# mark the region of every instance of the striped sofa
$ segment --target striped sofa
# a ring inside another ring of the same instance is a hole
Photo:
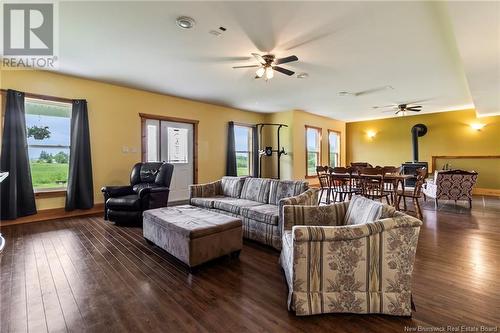
[[[199,207],[241,218],[243,223],[243,234],[245,238],[251,239],[273,247],[281,250],[281,231],[283,227],[282,206],[287,205],[315,205],[317,201],[317,190],[308,188],[308,183],[304,181],[292,181],[245,177],[223,177],[222,179],[211,183],[190,186],[190,204]]]
[[[288,307],[298,315],[308,315],[343,312],[352,313],[378,313],[402,316],[411,316],[411,279],[421,221],[408,215],[396,211],[390,206],[354,195],[350,202],[343,202],[332,205],[315,207],[299,206],[284,206],[283,245],[280,260],[289,288]]]

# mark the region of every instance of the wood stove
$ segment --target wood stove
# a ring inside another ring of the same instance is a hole
[[[402,173],[406,175],[412,175],[416,176],[405,180],[405,187],[414,187],[416,181],[417,169],[424,167],[428,170],[428,162],[422,162],[418,161],[419,157],[418,141],[418,137],[424,136],[427,132],[427,127],[423,124],[415,124],[411,130],[412,138],[413,162],[406,162],[402,164]]]

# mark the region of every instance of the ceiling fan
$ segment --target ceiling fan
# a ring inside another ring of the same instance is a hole
[[[251,53],[260,64],[254,65],[238,66],[234,66],[233,69],[244,68],[258,68],[255,73],[255,80],[263,77],[266,81],[274,77],[274,71],[276,71],[289,76],[292,76],[295,72],[276,65],[278,65],[291,62],[298,61],[298,57],[294,55],[282,58],[276,59],[274,55],[270,54],[261,55],[256,53]]]
[[[423,102],[429,100],[427,99],[423,100],[420,100],[416,101],[397,104],[392,104],[384,106],[373,106],[373,109],[380,109],[391,108],[388,110],[382,111],[383,113],[388,112],[394,112],[397,116],[402,111],[403,115],[407,112],[418,112],[422,111],[422,105],[414,105],[414,104]]]

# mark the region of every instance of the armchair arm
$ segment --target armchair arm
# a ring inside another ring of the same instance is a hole
[[[283,231],[284,221],[284,206],[289,205],[317,206],[317,197],[318,189],[310,188],[301,194],[293,197],[285,198],[281,199],[278,203],[278,213],[279,217],[278,221],[279,225],[278,226],[278,230]]]
[[[161,193],[165,192],[169,192],[171,190],[167,187],[147,187],[145,188],[141,188],[143,189],[139,190],[138,194],[141,199],[143,198],[148,194]]]
[[[132,194],[134,194],[133,187],[131,186],[106,186],[101,188],[101,192],[107,197],[114,197],[127,195]]]
[[[200,198],[207,197],[211,197],[219,195],[222,195],[222,182],[223,181],[219,180],[214,182],[203,184],[190,185],[189,187],[190,199],[199,197]]]
[[[297,225],[308,226],[339,226],[343,224],[345,215],[347,211],[349,203],[347,202],[342,202],[331,205],[323,206],[311,206],[289,205],[284,206],[283,210],[284,222],[283,226],[284,230],[292,230],[292,227]]]

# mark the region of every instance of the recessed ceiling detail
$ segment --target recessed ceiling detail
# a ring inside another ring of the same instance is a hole
[[[195,24],[195,20],[193,18],[185,16],[180,16],[182,17],[178,17],[176,21],[178,26],[184,29],[189,29],[193,28]]]

